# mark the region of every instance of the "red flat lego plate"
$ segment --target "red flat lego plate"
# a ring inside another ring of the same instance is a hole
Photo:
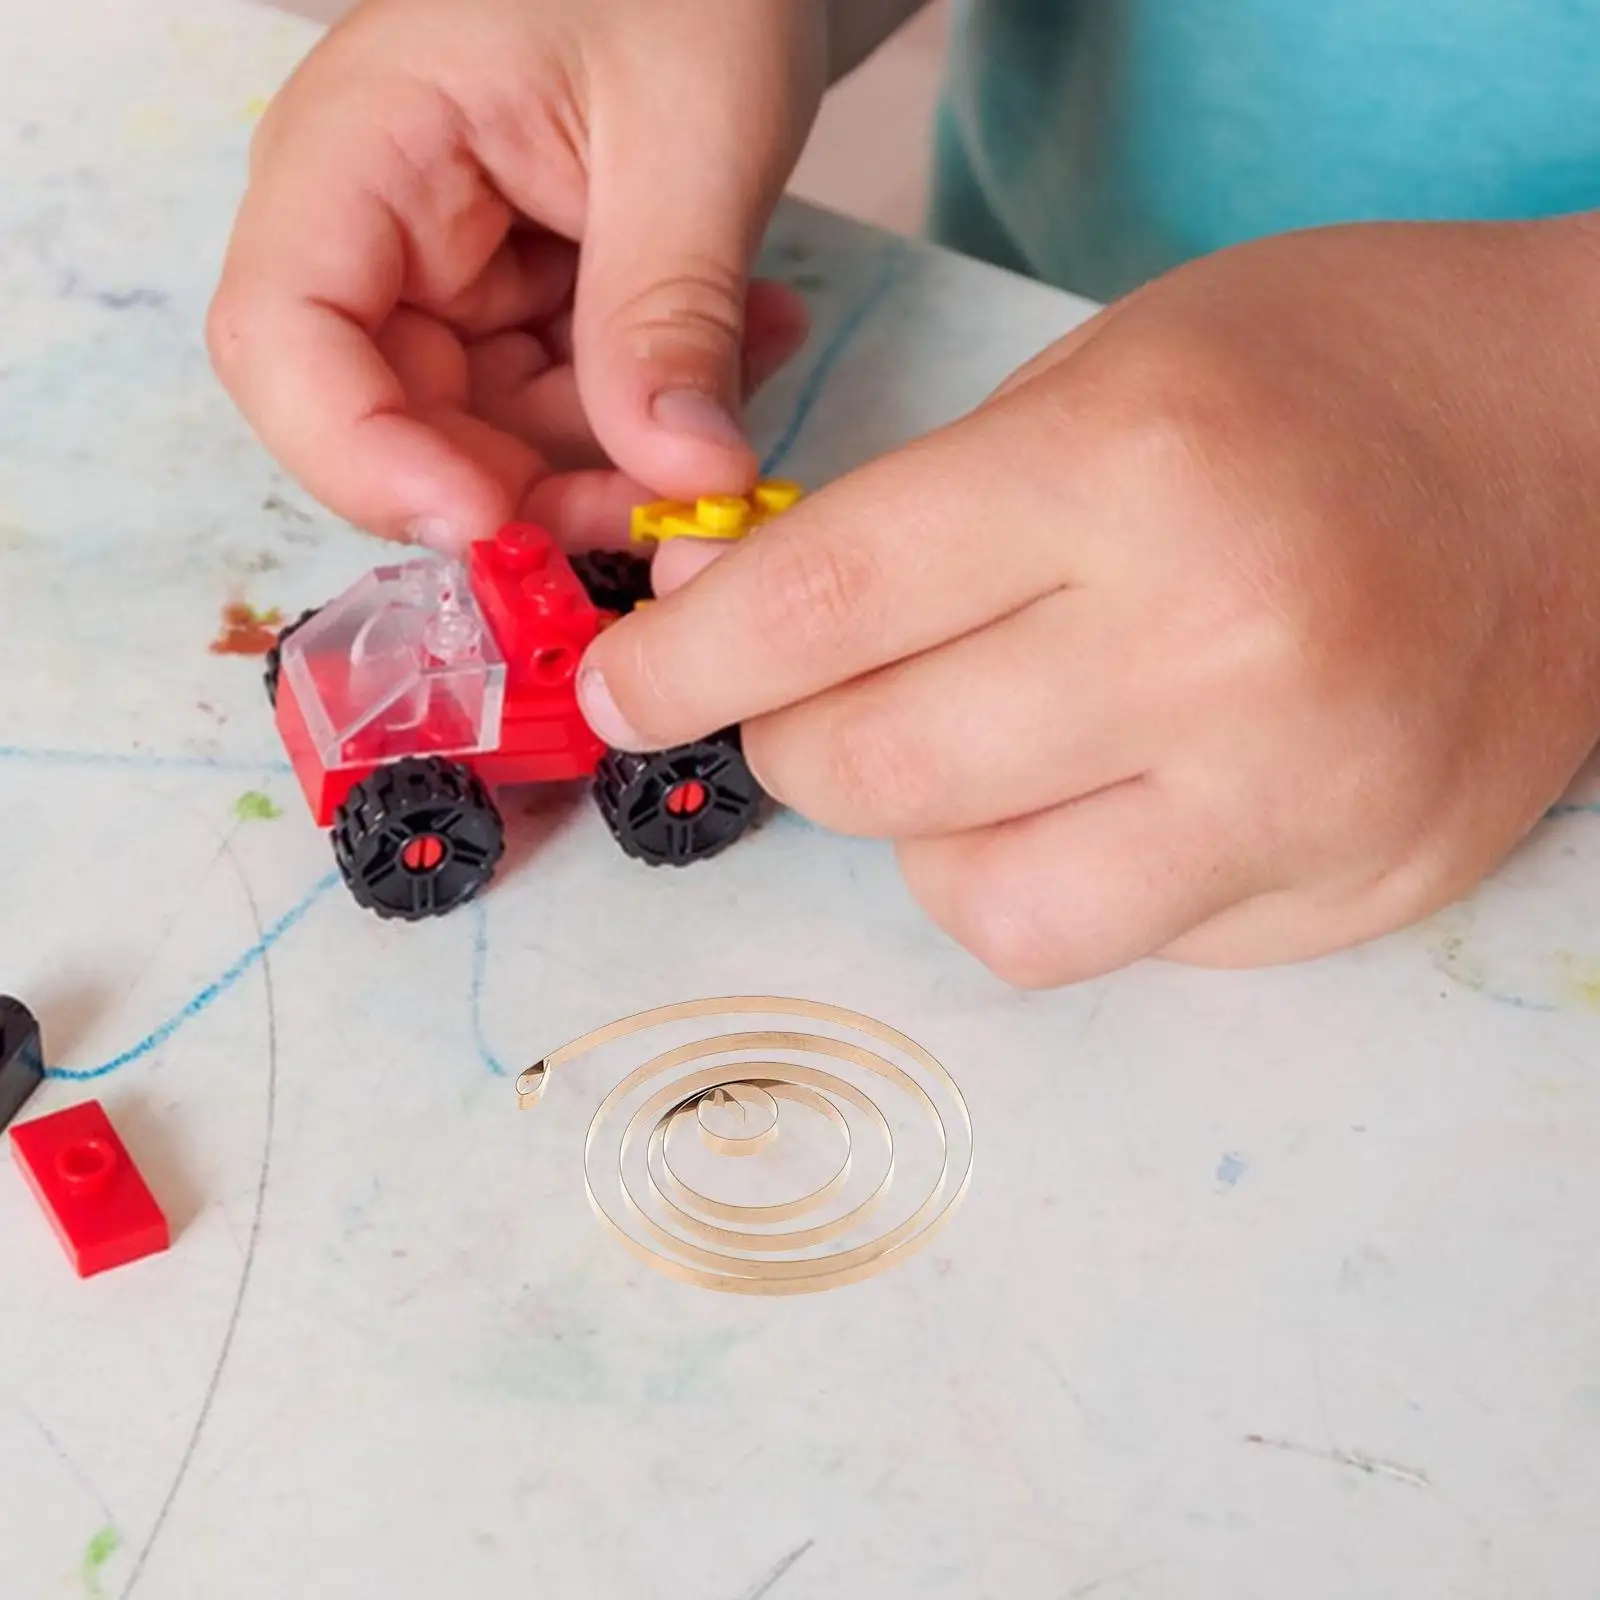
[[[10,1135],[18,1165],[61,1240],[79,1276],[84,1278],[168,1249],[170,1242],[169,1224],[100,1104],[93,1100],[11,1128]]]

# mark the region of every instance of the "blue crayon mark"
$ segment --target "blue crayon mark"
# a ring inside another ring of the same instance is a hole
[[[1561,803],[1552,807],[1546,815],[1551,818],[1558,818],[1571,815],[1600,815],[1600,801],[1594,802],[1577,802]]]
[[[1452,972],[1447,968],[1438,968],[1447,977],[1468,991],[1501,1006],[1523,1011],[1542,1014],[1556,1014],[1562,1009],[1558,1004],[1512,991],[1494,988]]]
[[[165,291],[140,285],[126,290],[98,289],[89,284],[75,271],[65,270],[58,275],[58,291],[62,298],[91,300],[110,310],[123,311],[137,308],[158,309],[166,306],[171,298]]]
[[[136,308],[160,308],[168,304],[169,296],[163,291],[145,287],[137,287],[126,291],[98,291],[95,296],[99,303],[112,310],[126,310]]]
[[[1235,1186],[1248,1169],[1248,1164],[1237,1152],[1227,1152],[1222,1157],[1215,1171],[1216,1180],[1230,1187]]]
[[[473,921],[470,996],[471,1023],[476,1050],[483,1065],[496,1077],[508,1077],[507,1069],[488,1044],[483,1022],[483,996],[486,983],[488,952],[488,929],[486,908],[480,899],[471,903],[471,912]]]
[[[0,745],[0,762],[16,762],[44,766],[153,772],[170,771],[200,771],[255,775],[286,775],[293,769],[281,758],[266,757],[252,761],[235,758],[87,750]]]
[[[802,385],[789,421],[761,464],[762,476],[770,476],[779,468],[795,446],[835,369],[863,327],[898,281],[906,248],[898,243],[885,250],[877,279],[869,291],[840,322]]]
[[[260,938],[226,970],[136,1044],[105,1062],[90,1068],[49,1068],[46,1077],[75,1082],[97,1080],[151,1054],[174,1036],[186,1024],[206,1011],[267,955],[276,943],[306,916],[320,898],[340,881],[337,870],[326,875],[294,906],[265,930]]]

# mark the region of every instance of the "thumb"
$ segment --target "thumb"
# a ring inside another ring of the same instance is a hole
[[[734,97],[710,96],[708,105],[680,95],[676,103],[627,102],[615,123],[594,128],[589,202],[579,264],[573,334],[578,390],[597,440],[622,470],[662,494],[680,497],[748,490],[758,468],[742,424],[743,357],[749,269],[786,172],[781,150],[764,163],[735,118]]]

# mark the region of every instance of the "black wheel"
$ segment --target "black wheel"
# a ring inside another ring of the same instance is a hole
[[[593,790],[600,810],[625,854],[652,865],[682,865],[711,858],[739,838],[754,821],[764,797],[745,761],[738,730],[729,730],[700,742],[657,753],[641,755],[610,750],[597,768]]]
[[[280,629],[273,644],[264,658],[263,680],[269,702],[275,709],[281,668],[281,647],[286,640],[317,614],[317,607],[305,611],[291,623]]]
[[[413,921],[443,914],[472,898],[489,880],[505,849],[502,818],[481,782],[462,766],[436,758],[408,758],[383,768],[354,788],[337,814],[332,832],[335,858],[355,901],[382,917]]]
[[[611,550],[595,550],[572,557],[571,564],[593,603],[601,610],[623,615],[632,611],[638,602],[652,598],[649,559],[630,552]]]

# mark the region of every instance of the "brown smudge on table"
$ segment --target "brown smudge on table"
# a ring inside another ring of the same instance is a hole
[[[261,612],[244,602],[229,602],[222,607],[220,631],[208,646],[212,654],[262,657],[272,648],[283,619],[277,609]]]

